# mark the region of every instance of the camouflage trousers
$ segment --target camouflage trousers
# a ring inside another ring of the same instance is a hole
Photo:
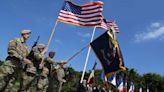
[[[32,88],[37,90],[35,91],[38,92],[46,92],[48,85],[48,81],[47,74],[41,74],[44,73],[46,70],[44,67],[42,73],[38,75],[37,72],[36,66],[35,68],[33,65],[30,66],[25,70],[27,71],[24,71],[22,76],[21,83],[20,82],[21,88],[20,86],[19,92],[32,92]]]
[[[21,74],[22,70],[20,67],[20,64],[18,64],[18,61],[12,60],[8,60],[4,62],[0,67],[0,92],[10,92],[11,89],[15,83],[18,78],[20,77],[19,74]]]
[[[41,76],[36,80],[38,81],[36,85],[37,85],[37,92],[46,92],[48,87],[48,78],[43,76]]]
[[[59,85],[59,81],[58,81],[56,76],[55,75],[53,76],[49,76],[48,80],[49,78],[49,84],[47,90],[47,92],[58,92],[59,87],[58,89]]]

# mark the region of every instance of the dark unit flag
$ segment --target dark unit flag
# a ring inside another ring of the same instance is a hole
[[[119,46],[119,45],[116,39],[113,37],[111,32],[110,31],[112,30],[108,31],[103,34],[92,42],[90,44],[97,57],[98,57],[101,63],[104,70],[105,74],[107,77],[113,73],[127,69],[124,66],[123,59]]]

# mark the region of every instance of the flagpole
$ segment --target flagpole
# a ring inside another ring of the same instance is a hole
[[[54,28],[53,28],[48,42],[47,47],[48,48],[52,39],[53,36],[57,25],[58,21],[56,21]]]
[[[84,79],[84,75],[86,70],[86,68],[88,61],[91,48],[90,46],[87,53],[87,55],[84,68],[83,71],[80,83],[82,83],[83,79]],[[90,42],[94,41],[93,40],[96,28],[97,27],[94,27],[92,35]]]
[[[75,57],[79,54],[86,48],[90,45],[88,43],[86,46],[81,49],[72,56],[67,60],[65,61],[68,63]]]
[[[48,49],[50,44],[55,31],[58,21],[56,21],[51,33],[51,34],[48,41],[47,45],[47,49]],[[46,55],[43,55],[41,63],[42,64],[44,60],[45,56]]]

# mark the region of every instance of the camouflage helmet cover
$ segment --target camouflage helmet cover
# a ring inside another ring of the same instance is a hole
[[[30,35],[31,31],[32,30],[26,29],[25,29],[21,31],[21,34],[25,34],[29,33]]]
[[[43,49],[41,48],[45,48],[45,45],[43,44],[38,44],[38,48]]]

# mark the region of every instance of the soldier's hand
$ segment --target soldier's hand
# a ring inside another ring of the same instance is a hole
[[[37,50],[37,46],[36,46],[32,48],[32,51],[36,51]]]
[[[43,64],[39,64],[39,69],[42,69],[44,65]]]
[[[31,60],[30,60],[26,58],[24,58],[23,61],[25,64],[32,64]]]
[[[43,55],[46,54],[47,50],[48,52],[48,47],[45,47],[41,54]]]
[[[63,83],[65,83],[67,81],[63,79]]]

